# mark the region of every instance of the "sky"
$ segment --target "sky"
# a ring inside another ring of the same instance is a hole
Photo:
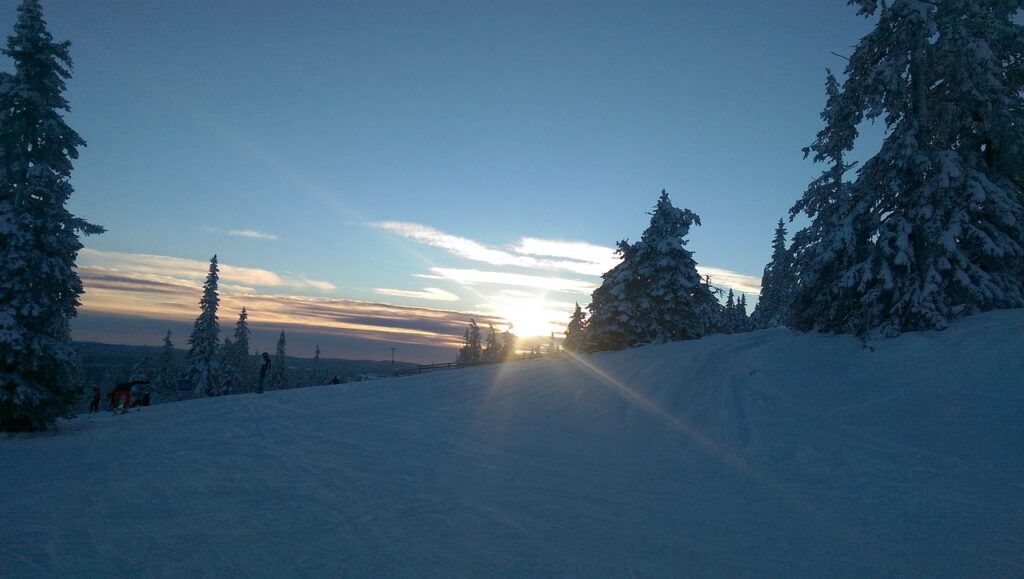
[[[158,345],[168,328],[177,347],[185,347],[211,256],[219,256],[222,332],[230,332],[241,306],[246,306],[258,350],[272,350],[280,330],[286,330],[290,355],[309,357],[317,343],[325,356],[382,359],[431,362],[452,361],[469,318],[524,336],[557,333],[615,263],[613,248],[619,239],[638,239],[663,188],[675,205],[696,211],[703,223],[688,236],[688,249],[715,284],[756,298],[775,226],[821,169],[801,154],[820,128],[826,67],[840,73],[852,48],[873,24],[840,1],[517,2],[159,1],[42,0],[54,39],[69,40],[75,67],[66,92],[72,108],[65,119],[88,142],[75,165],[70,211],[108,229],[87,239],[77,261],[86,292],[72,333],[75,340]],[[0,31],[9,35],[16,15],[14,2],[0,6]]]

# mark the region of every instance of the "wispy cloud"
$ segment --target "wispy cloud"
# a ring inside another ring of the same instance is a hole
[[[474,240],[449,234],[425,225],[405,222],[387,221],[371,224],[379,229],[407,238],[422,244],[442,249],[455,256],[495,266],[511,266],[534,269],[564,271],[586,275],[599,275],[614,265],[615,258],[613,250],[590,244],[585,242],[523,238],[508,250],[489,246]]]
[[[272,240],[275,241],[280,239],[278,235],[251,229],[235,229],[225,230],[220,228],[207,226],[203,228],[209,232],[224,235],[249,238],[254,239]]]
[[[534,264],[532,259],[521,256],[517,256],[502,250],[490,247],[473,240],[445,233],[425,225],[405,222],[386,221],[371,224],[375,227],[413,240],[423,244],[443,249],[456,256],[493,265],[508,265],[532,267]]]
[[[381,295],[396,297],[400,297],[436,301],[456,301],[460,298],[455,294],[439,288],[427,287],[420,291],[383,288],[375,288],[375,292]]]
[[[229,230],[227,235],[258,239],[273,240],[279,240],[279,236],[275,234],[267,233],[255,230],[247,229],[243,230]]]
[[[439,277],[463,285],[493,285],[511,287],[523,287],[550,291],[590,294],[597,286],[590,282],[559,277],[551,277],[484,270],[434,267],[430,269],[431,274],[422,276],[432,279]]]
[[[513,248],[517,253],[526,255],[565,258],[572,261],[548,261],[552,264],[574,272],[590,275],[601,275],[616,265],[619,260],[613,249],[580,241],[555,240],[526,237],[521,239]]]
[[[168,256],[134,253],[100,251],[86,248],[80,252],[78,262],[80,270],[114,273],[130,273],[138,278],[169,282],[173,284],[202,283],[208,272],[210,262]],[[219,263],[219,278],[224,287],[234,287],[237,291],[243,288],[253,291],[257,288],[288,289],[299,291],[309,291],[328,292],[337,289],[330,282],[310,279],[303,276],[282,276],[265,269],[243,267]]]
[[[403,222],[387,221],[372,224],[378,228],[423,244],[443,249],[454,256],[495,266],[513,266],[542,271],[560,271],[596,278],[616,266],[621,261],[612,248],[579,241],[545,239],[530,237],[521,238],[507,250],[488,246],[473,240],[448,234],[425,225]],[[591,293],[597,284],[586,281],[554,277],[468,269],[432,268],[430,274],[420,274],[419,278],[444,279],[463,284],[494,284],[583,293]],[[701,275],[710,275],[715,285],[750,294],[757,294],[760,290],[760,278],[717,267],[697,266]]]
[[[760,293],[760,278],[731,271],[724,269],[697,265],[698,273],[704,276],[710,276],[712,284],[719,287],[731,288],[736,291],[744,293],[756,295]]]

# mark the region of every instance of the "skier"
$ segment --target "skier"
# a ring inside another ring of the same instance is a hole
[[[101,399],[101,392],[99,388],[94,386],[93,389],[93,397],[90,404],[89,409],[89,413],[98,412]]]
[[[266,377],[269,372],[271,364],[271,359],[268,352],[263,352],[262,354],[263,364],[260,370],[257,393],[263,394],[264,390],[264,385]]]

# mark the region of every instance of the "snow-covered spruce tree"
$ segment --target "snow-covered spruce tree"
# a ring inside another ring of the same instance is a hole
[[[734,291],[730,288],[728,292],[723,314],[723,322],[718,329],[721,333],[733,333],[737,331],[737,306]]]
[[[188,342],[190,346],[187,356],[187,369],[189,377],[196,386],[197,393],[215,395],[219,393],[220,379],[218,370],[219,328],[217,312],[219,304],[218,286],[219,274],[217,255],[211,258],[208,274],[204,283],[202,296],[199,303],[200,313],[196,320]]]
[[[760,329],[780,326],[785,319],[788,306],[791,300],[793,282],[791,274],[790,253],[786,245],[786,237],[787,231],[783,221],[780,217],[774,236],[772,244],[773,251],[770,263],[765,266],[763,273],[759,300],[751,317],[751,322],[754,328]]]
[[[511,326],[502,334],[501,347],[501,361],[511,361],[515,359],[517,346],[517,338],[511,331]]]
[[[738,333],[747,332],[751,330],[750,318],[747,314],[747,302],[745,294],[741,293],[736,303],[735,312],[735,329],[734,331]]]
[[[270,379],[270,389],[285,389],[290,388],[290,385],[287,373],[286,350],[286,340],[285,333],[282,329],[277,343],[275,357],[271,368]]]
[[[152,380],[154,375],[152,357],[150,351],[146,350],[140,360],[133,365],[131,371],[131,380]]]
[[[221,343],[218,353],[217,365],[219,380],[219,394],[230,394],[239,391],[242,386],[236,362],[237,358],[237,349],[232,339],[228,337]]]
[[[463,346],[461,347],[456,360],[457,364],[468,365],[480,364],[482,357],[482,347],[479,328],[475,321],[472,317],[465,333]]]
[[[864,16],[878,15],[878,26],[860,41],[851,57],[841,89],[829,73],[827,88],[829,99],[822,116],[826,126],[806,152],[830,165],[790,212],[805,212],[813,223],[795,236],[793,249],[797,287],[788,321],[797,329],[863,334],[877,328],[884,336],[912,330],[944,328],[951,319],[990,309],[1024,307],[1024,48],[1024,29],[1013,20],[1023,4],[1018,0],[894,0],[886,4],[873,0],[851,0]],[[844,182],[844,153],[852,149],[860,121],[882,117],[888,132],[879,152],[859,169],[853,182]]]
[[[700,225],[699,216],[687,209],[675,209],[664,189],[651,216],[650,224],[637,243],[619,242],[618,254],[622,257],[622,262],[602,276],[605,282],[593,292],[588,325],[586,349],[591,351],[617,349],[653,342],[661,342],[699,338],[709,332],[708,321],[720,307],[714,295],[698,274],[692,253],[685,248],[685,237],[693,224]]]
[[[168,329],[163,340],[163,344],[158,355],[155,369],[154,386],[158,401],[163,402],[176,399],[177,393],[177,381],[181,373],[176,353],[171,338],[172,332]]]
[[[86,142],[64,122],[61,112],[71,110],[63,94],[72,66],[68,41],[55,43],[46,26],[38,0],[24,0],[18,8],[18,19],[2,53],[14,59],[14,74],[0,73],[0,431],[45,430],[61,417],[70,415],[79,392],[75,384],[75,355],[70,346],[70,321],[75,315],[83,287],[75,269],[77,255],[82,246],[78,235],[102,233],[103,229],[71,214],[65,206],[73,192],[69,179],[79,149]]]
[[[250,352],[250,341],[251,331],[248,326],[248,314],[246,309],[243,305],[234,329],[233,338],[235,348],[236,360],[243,392],[249,392],[254,391],[258,375],[258,368]]]
[[[577,301],[574,311],[566,328],[563,346],[566,351],[573,352],[579,351],[582,349],[585,339],[586,322],[585,315]]]
[[[500,362],[502,358],[502,347],[498,340],[497,333],[492,324],[489,324],[487,335],[481,354],[481,361],[486,364],[491,364]]]
[[[232,337],[225,340],[221,348],[221,354],[220,373],[224,390],[230,392],[251,392],[256,388],[257,372],[249,353],[249,343],[250,331],[247,324],[247,312],[244,305],[236,323]]]

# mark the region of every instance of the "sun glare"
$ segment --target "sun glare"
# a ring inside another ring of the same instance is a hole
[[[547,337],[553,332],[559,335],[563,332],[572,310],[572,305],[557,304],[538,296],[522,297],[506,297],[494,306],[495,316],[508,320],[512,327],[512,333],[521,338],[540,337]]]

